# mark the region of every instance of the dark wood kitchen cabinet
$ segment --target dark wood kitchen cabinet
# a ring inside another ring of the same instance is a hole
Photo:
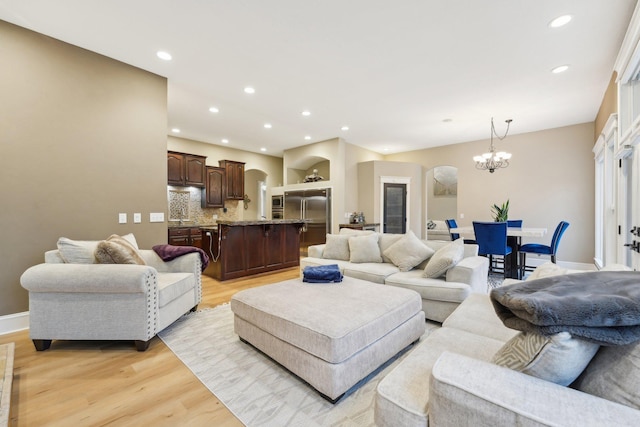
[[[244,170],[245,164],[244,162],[240,162],[228,160],[219,160],[219,166],[225,169],[226,178],[226,199],[239,200],[243,200],[245,192],[244,189]]]
[[[202,235],[201,231],[199,227],[177,227],[173,228],[168,228],[168,244],[176,246],[192,246],[202,248]]]
[[[224,167],[217,167],[207,166],[205,173],[205,188],[202,189],[201,198],[201,206],[204,208],[219,208],[224,207],[224,204],[226,192],[226,172]]]
[[[167,157],[168,184],[176,186],[186,186],[205,187],[206,157],[184,153],[168,151]]]

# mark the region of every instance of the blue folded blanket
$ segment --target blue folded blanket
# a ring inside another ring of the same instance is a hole
[[[331,265],[315,266],[308,266],[304,268],[303,273],[303,282],[312,283],[322,283],[341,282],[343,277],[342,273],[341,273],[337,264],[329,264]]]

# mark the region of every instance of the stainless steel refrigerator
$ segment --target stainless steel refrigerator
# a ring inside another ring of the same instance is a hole
[[[331,189],[315,189],[311,190],[289,191],[284,193],[284,219],[304,219],[308,221],[303,230],[301,236],[300,249],[302,255],[306,255],[308,246],[318,244],[326,243],[326,234],[331,232]]]

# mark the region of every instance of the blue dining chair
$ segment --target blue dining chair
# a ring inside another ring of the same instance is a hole
[[[519,219],[521,220],[507,220],[507,225],[508,227],[517,228],[521,228],[523,223],[523,220]]]
[[[556,255],[561,238],[570,224],[565,221],[561,221],[556,228],[549,246],[536,243],[531,243],[523,245],[519,248],[519,256],[520,260],[521,276],[523,276],[526,271],[533,271],[534,267],[526,266],[526,257],[527,253],[541,255],[549,255],[551,259],[551,262],[556,263]]]
[[[448,219],[445,222],[449,230],[453,229],[451,228],[459,228],[455,219]],[[451,239],[452,241],[456,240],[460,238],[460,235],[457,233],[452,233],[450,232]],[[463,240],[465,244],[476,244],[476,241],[471,239],[465,239]]]
[[[503,268],[502,268],[505,278],[507,277],[507,267],[509,264],[506,258],[514,252],[511,247],[507,245],[507,222],[484,222],[474,221],[473,224],[476,241],[479,247],[478,254],[489,257],[489,263],[490,271],[494,272],[494,256],[500,256],[502,259]]]

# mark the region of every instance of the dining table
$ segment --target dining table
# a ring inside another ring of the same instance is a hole
[[[518,251],[521,244],[521,238],[526,237],[537,238],[545,236],[547,232],[547,228],[526,227],[507,227],[507,243],[512,249],[512,255],[510,258],[510,276],[508,277],[519,279],[521,278],[521,272],[518,263]],[[473,226],[464,226],[450,229],[450,233],[458,234],[462,237],[471,239],[475,239],[475,235]]]

